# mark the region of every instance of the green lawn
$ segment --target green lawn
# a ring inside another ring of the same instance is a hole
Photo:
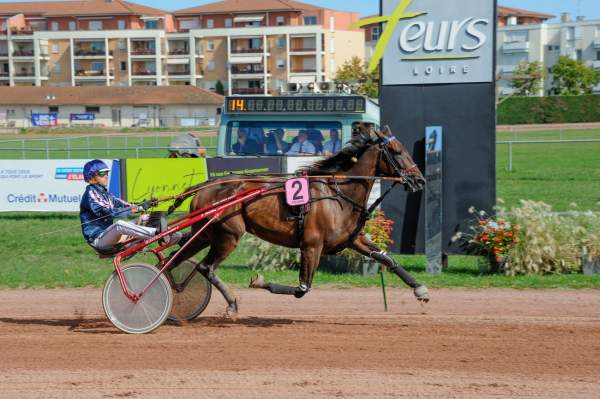
[[[545,202],[553,206],[555,210],[562,211],[570,209],[570,204],[575,203],[582,210],[600,210],[600,184],[600,143],[554,144],[513,144],[513,171],[508,173],[508,145],[500,143],[497,147],[497,196],[505,201],[506,206],[518,205],[520,199],[528,199]],[[553,140],[561,138],[561,131],[550,132],[500,132],[497,136],[498,141]],[[600,130],[562,131],[562,139],[600,139]]]
[[[111,260],[99,260],[93,250],[84,242],[80,232],[79,221],[77,215],[38,214],[4,214],[0,216],[0,230],[2,234],[0,244],[0,255],[3,261],[0,270],[0,287],[74,287],[91,286],[100,287],[113,270]],[[510,277],[495,275],[481,275],[479,267],[480,260],[476,257],[454,256],[450,257],[449,268],[441,275],[430,275],[425,272],[425,259],[421,256],[396,256],[397,260],[415,275],[416,279],[432,287],[477,287],[549,288],[553,287],[570,288],[600,288],[600,276],[567,275]],[[224,281],[239,286],[246,286],[254,272],[245,266],[246,255],[241,247],[218,270]],[[380,284],[379,276],[367,277],[346,274],[340,275],[317,272],[314,286],[357,287],[376,286]],[[298,271],[264,273],[269,280],[289,284],[296,284],[298,280]],[[386,282],[391,286],[405,287],[399,279],[388,273]],[[134,260],[152,263],[153,258],[142,255]]]

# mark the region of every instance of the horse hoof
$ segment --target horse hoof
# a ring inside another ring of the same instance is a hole
[[[238,318],[238,308],[237,299],[236,299],[233,304],[229,305],[226,310],[226,316],[233,321],[236,321]]]
[[[414,294],[417,300],[426,303],[429,301],[429,293],[427,287],[423,285],[420,285],[414,289]]]
[[[251,288],[264,288],[266,285],[266,283],[263,276],[261,275],[256,275],[255,277],[251,279],[249,286]]]

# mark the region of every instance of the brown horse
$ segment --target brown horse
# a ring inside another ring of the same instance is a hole
[[[308,210],[299,221],[293,211],[286,203],[283,185],[261,182],[234,181],[227,183],[232,177],[221,179],[223,184],[210,186],[197,192],[191,204],[192,211],[249,189],[264,186],[274,187],[264,195],[226,210],[219,218],[182,251],[176,259],[177,264],[209,246],[209,252],[197,268],[224,296],[228,303],[227,313],[233,317],[238,311],[237,301],[226,286],[215,274],[215,269],[235,249],[244,233],[248,232],[262,239],[277,245],[301,249],[301,264],[299,274],[299,285],[294,287],[265,282],[263,276],[256,276],[249,285],[254,288],[262,288],[276,294],[295,295],[298,299],[309,291],[321,254],[333,254],[348,247],[385,265],[413,289],[417,299],[425,302],[429,299],[427,287],[419,284],[401,267],[369,240],[361,231],[368,216],[367,201],[375,179],[352,178],[352,176],[383,176],[400,178],[408,191],[417,191],[423,188],[425,181],[420,171],[400,141],[394,138],[389,129],[382,132],[370,130],[364,126],[359,126],[352,140],[338,154],[318,162],[303,170],[310,176],[336,176],[336,178],[322,178],[310,179],[311,202]],[[193,234],[207,221],[202,221],[192,227]]]

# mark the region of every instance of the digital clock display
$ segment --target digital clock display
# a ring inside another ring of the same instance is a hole
[[[229,113],[366,113],[366,105],[365,98],[358,96],[336,96],[302,97],[280,97],[236,96],[236,97],[226,97],[226,112]]]

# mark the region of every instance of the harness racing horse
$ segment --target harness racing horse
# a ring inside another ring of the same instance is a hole
[[[227,314],[234,318],[238,310],[237,300],[215,273],[217,266],[230,255],[246,231],[275,245],[301,249],[301,263],[299,273],[299,285],[295,287],[266,282],[262,276],[256,276],[250,283],[250,287],[265,289],[275,294],[293,295],[299,299],[310,290],[314,274],[322,254],[334,254],[346,248],[351,248],[363,255],[371,258],[386,266],[412,288],[417,299],[426,302],[430,299],[426,286],[417,283],[414,278],[366,237],[361,231],[368,217],[367,201],[375,179],[367,179],[359,177],[393,177],[400,178],[406,189],[414,192],[423,189],[425,182],[423,176],[405,148],[391,133],[388,129],[381,132],[372,130],[360,124],[351,141],[338,154],[317,162],[302,171],[309,176],[311,202],[308,210],[299,221],[286,202],[282,183],[263,195],[228,209],[177,256],[176,265],[207,247],[211,248],[197,268],[223,295],[228,303]],[[241,181],[231,176],[220,180],[223,184],[214,184],[197,192],[191,203],[191,212],[200,209],[207,204],[214,203],[249,189],[270,186],[263,181]],[[191,227],[194,234],[208,221],[204,220]],[[173,208],[193,194],[185,194],[176,201]]]

